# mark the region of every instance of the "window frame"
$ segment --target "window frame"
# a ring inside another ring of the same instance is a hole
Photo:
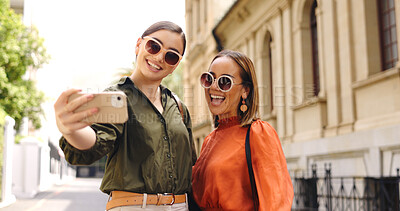
[[[319,76],[320,74],[318,50],[319,50],[318,42],[318,38],[317,19],[315,11],[317,7],[317,0],[314,0],[311,7],[310,14],[310,30],[311,36],[310,34],[311,40],[312,65],[313,85],[313,92],[314,96],[318,96],[321,88],[320,85],[320,80]]]
[[[377,0],[378,15],[379,27],[380,43],[381,71],[388,70],[396,66],[399,59],[398,50],[397,26],[396,15],[396,4],[395,0]],[[386,2],[388,8],[383,8],[383,4]],[[391,22],[390,18],[391,14],[393,17],[393,22]],[[385,37],[388,36],[388,40],[386,42]],[[389,7],[391,1],[392,3],[392,7]],[[386,24],[385,18],[387,18],[387,22]],[[396,54],[396,56],[393,55]]]

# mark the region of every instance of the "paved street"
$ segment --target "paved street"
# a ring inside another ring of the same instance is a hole
[[[108,196],[99,190],[101,179],[77,178],[76,180],[62,185],[56,185],[47,191],[38,193],[34,199],[18,199],[14,204],[0,209],[2,211],[104,211],[108,197]]]

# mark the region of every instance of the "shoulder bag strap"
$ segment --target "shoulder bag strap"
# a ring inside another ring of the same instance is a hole
[[[185,117],[183,111],[183,107],[181,102],[179,98],[176,94],[171,91],[172,96],[176,103],[177,103],[178,107],[179,110],[182,117],[182,121],[185,122]]]
[[[251,158],[250,138],[250,131],[251,125],[250,125],[247,131],[245,145],[246,158],[248,169],[250,180],[252,190],[252,194],[254,205],[254,210],[256,210],[257,211],[259,206],[259,202],[257,190],[255,183],[254,173],[253,170]]]
[[[186,125],[186,122],[188,117],[184,111],[183,110],[182,102],[181,101],[177,95],[173,92],[171,90],[172,98],[174,99],[178,106],[179,111],[181,115],[183,123]],[[192,153],[192,165],[194,165],[197,159],[197,155],[193,138],[189,138],[191,143]],[[189,133],[189,137],[192,137],[192,133],[191,128],[187,128],[187,129]]]

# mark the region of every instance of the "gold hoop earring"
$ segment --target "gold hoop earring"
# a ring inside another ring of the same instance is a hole
[[[247,111],[248,108],[246,104],[245,103],[245,99],[242,100],[242,106],[241,104],[240,109],[243,113]]]

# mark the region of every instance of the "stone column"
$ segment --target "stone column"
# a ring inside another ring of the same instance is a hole
[[[283,59],[282,57],[284,76],[284,91],[285,97],[284,102],[285,110],[285,118],[284,122],[286,130],[284,136],[286,140],[290,140],[293,135],[294,131],[293,123],[293,111],[290,106],[294,106],[292,89],[294,88],[294,67],[293,63],[294,61],[293,57],[294,57],[293,47],[292,24],[292,8],[290,4],[283,10],[282,19],[282,36],[283,42],[282,51]]]
[[[337,16],[338,28],[338,43],[339,61],[340,81],[339,81],[341,89],[340,95],[341,103],[340,108],[341,112],[341,120],[339,128],[339,134],[343,134],[348,133],[353,131],[353,125],[355,120],[353,92],[351,86],[354,79],[354,53],[353,36],[352,32],[353,26],[351,19],[351,5],[350,1],[346,0],[337,0],[337,10],[342,11],[341,15]]]
[[[320,0],[318,3],[317,19],[319,24],[317,25],[318,29],[319,37],[323,43],[319,47],[320,58],[319,61],[325,61],[320,67],[320,73],[325,74],[327,79],[325,84],[327,96],[327,122],[328,124],[325,133],[326,136],[333,136],[337,135],[337,131],[338,125],[341,120],[340,107],[341,102],[340,98],[341,88],[339,82],[340,78],[340,74],[338,62],[339,61],[337,36],[338,32],[337,26],[337,16],[336,1],[332,0],[326,0],[322,1]],[[320,87],[324,87],[322,83]]]
[[[4,136],[3,159],[2,180],[1,193],[1,197],[2,201],[0,203],[0,208],[4,206],[8,206],[9,204],[14,203],[16,199],[14,195],[12,193],[12,183],[13,151],[15,132],[14,130],[15,120],[8,116],[6,116],[5,121],[4,132]]]

